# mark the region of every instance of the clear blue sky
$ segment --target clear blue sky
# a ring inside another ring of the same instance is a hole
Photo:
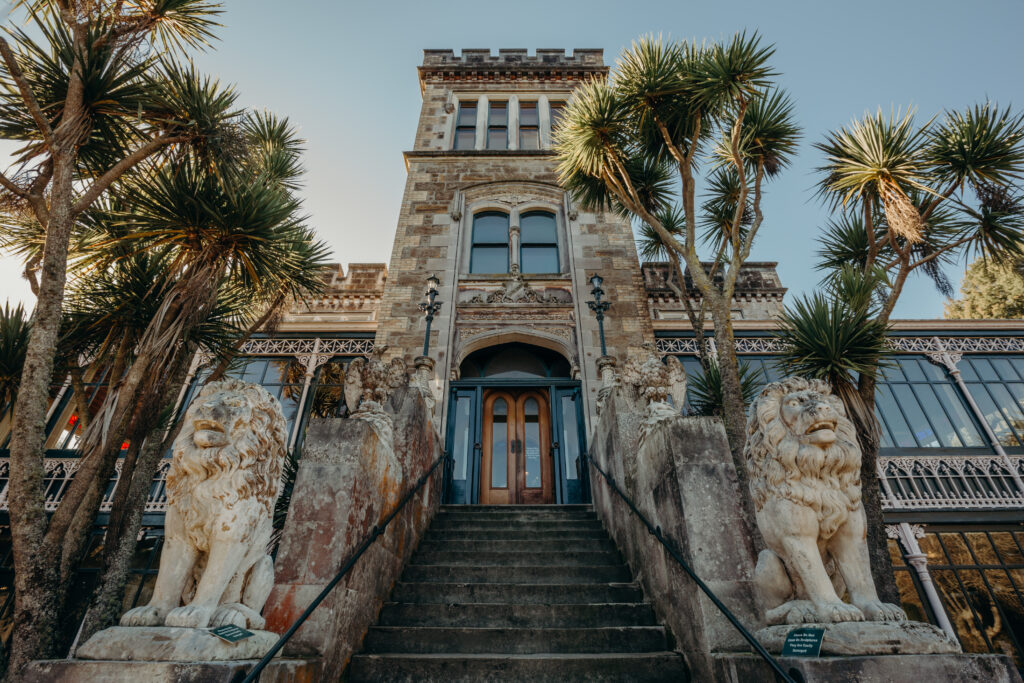
[[[405,177],[401,152],[411,147],[420,103],[416,71],[424,48],[603,48],[608,63],[637,36],[653,32],[675,37],[722,38],[742,29],[757,30],[778,49],[774,61],[781,83],[792,95],[805,137],[794,166],[770,187],[765,203],[766,220],[751,258],[778,261],[780,275],[791,294],[813,290],[820,277],[814,270],[814,238],[828,213],[813,196],[814,168],[822,160],[809,144],[869,108],[914,105],[922,121],[945,108],[959,108],[987,99],[1024,108],[1024,39],[1024,4],[1018,0],[769,1],[663,2],[593,0],[396,2],[228,0],[216,49],[195,58],[202,69],[238,86],[243,105],[267,108],[292,118],[308,141],[305,199],[314,224],[342,262],[386,262],[389,258]],[[896,311],[898,318],[941,317],[943,299],[927,281],[912,282]],[[0,297],[32,299],[17,277],[18,263],[0,257]],[[949,273],[957,287],[962,272]]]

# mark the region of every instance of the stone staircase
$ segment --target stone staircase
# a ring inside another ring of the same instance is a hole
[[[442,506],[381,612],[378,625],[369,629],[362,652],[353,657],[348,676],[354,681],[689,681],[683,657],[669,650],[668,638],[616,548],[589,505],[548,506]]]

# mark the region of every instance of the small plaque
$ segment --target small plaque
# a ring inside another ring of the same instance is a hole
[[[818,628],[799,628],[791,631],[787,634],[782,651],[780,656],[799,657],[819,657],[825,630]]]
[[[235,625],[226,625],[214,628],[209,631],[211,634],[229,643],[234,643],[253,636],[256,634],[250,631]]]

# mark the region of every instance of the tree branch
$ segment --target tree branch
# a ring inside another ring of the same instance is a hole
[[[161,134],[157,137],[149,140],[106,171],[101,177],[96,180],[75,204],[72,209],[73,214],[77,215],[86,209],[116,180],[133,167],[162,148],[175,143],[188,141],[191,137],[182,135]]]
[[[22,97],[47,146],[52,152],[54,145],[53,129],[43,113],[34,94],[31,89],[6,39],[0,37],[0,54],[7,66],[8,70],[18,87]]]

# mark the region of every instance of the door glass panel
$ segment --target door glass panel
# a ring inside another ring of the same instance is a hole
[[[541,480],[540,429],[538,403],[534,398],[530,398],[525,401],[524,408],[524,435],[526,488],[541,488]]]
[[[470,412],[472,404],[472,396],[460,396],[457,400],[455,412],[455,421],[453,445],[454,467],[453,478],[462,480],[466,479],[466,469],[470,445]]]
[[[507,488],[507,452],[508,440],[507,436],[508,420],[507,402],[503,399],[496,399],[493,405],[492,412],[492,442],[491,465],[491,488]]]
[[[579,443],[575,397],[562,395],[561,400],[562,422],[563,429],[560,440],[561,450],[565,464],[565,474],[567,479],[573,480],[578,478],[579,457]]]

